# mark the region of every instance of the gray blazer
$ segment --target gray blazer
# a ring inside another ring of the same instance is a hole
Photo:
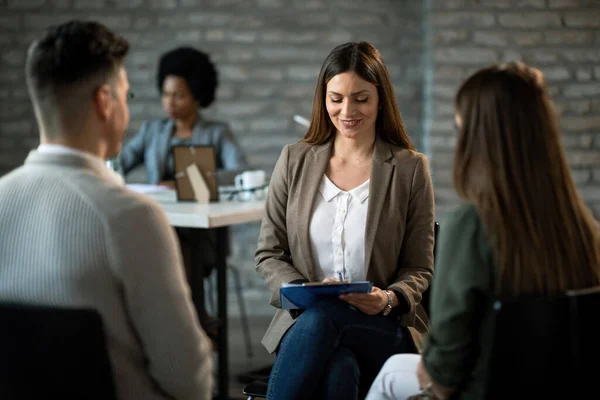
[[[103,319],[110,359],[119,399],[126,400],[198,400],[211,399],[213,386],[211,345],[199,325],[185,278],[177,240],[160,206],[150,199],[117,185],[102,162],[95,163],[76,155],[43,154],[33,151],[23,166],[0,178],[0,301],[58,306],[89,307],[98,310]]]
[[[365,264],[367,268],[367,278],[377,287],[396,290],[404,295],[410,307],[407,313],[398,317],[398,323],[408,327],[415,345],[420,349],[423,334],[427,332],[428,318],[421,304],[421,295],[427,288],[432,278],[434,234],[434,196],[427,160],[424,155],[395,146],[378,138],[375,144],[370,182],[365,239]],[[333,140],[321,145],[301,143],[285,146],[275,167],[271,180],[256,253],[257,272],[263,277],[272,293],[270,304],[280,308],[279,290],[282,284],[301,279],[316,281],[316,272],[309,237],[309,223],[320,182],[329,162]],[[276,313],[262,341],[267,350],[272,353],[276,350],[281,339],[294,322],[289,312],[280,309]]]
[[[136,136],[124,145],[119,157],[120,166],[125,175],[140,164],[145,163],[148,183],[156,184],[163,180],[169,151],[169,141],[173,131],[174,121],[167,119],[145,121]],[[191,145],[213,146],[215,151],[219,183],[224,184],[231,183],[234,175],[249,167],[244,154],[226,124],[219,122],[198,119],[194,127]]]

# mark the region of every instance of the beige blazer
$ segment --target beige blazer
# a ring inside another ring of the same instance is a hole
[[[365,238],[365,263],[367,270],[366,278],[379,288],[394,289],[404,294],[410,306],[409,312],[398,318],[398,323],[408,327],[415,345],[420,351],[423,334],[427,332],[428,319],[424,309],[420,303],[422,294],[431,283],[433,268],[434,222],[434,197],[427,159],[423,154],[401,148],[378,138],[375,144],[370,182]],[[333,139],[322,145],[312,145],[301,142],[284,147],[272,175],[255,258],[258,272],[272,292],[270,304],[280,308],[279,290],[282,284],[301,279],[316,281],[316,271],[309,236],[309,225],[318,188],[329,162]],[[262,341],[269,353],[275,352],[282,337],[294,322],[289,311],[278,309]]]

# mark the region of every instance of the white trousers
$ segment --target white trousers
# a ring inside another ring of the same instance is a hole
[[[391,357],[386,361],[372,385],[365,400],[404,400],[408,397],[420,392],[416,371],[421,358],[419,354],[399,354]]]

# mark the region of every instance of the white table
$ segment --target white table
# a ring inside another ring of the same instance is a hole
[[[255,201],[223,201],[206,204],[200,204],[193,202],[177,202],[175,190],[155,193],[148,195],[159,202],[163,208],[172,226],[177,227],[208,229],[259,221],[262,219],[265,204],[265,200]]]
[[[228,347],[227,298],[227,243],[228,237],[226,227],[233,225],[261,221],[264,211],[265,201],[223,201],[207,204],[200,204],[193,202],[177,202],[175,190],[146,194],[154,199],[161,205],[173,227],[192,228],[192,232],[202,229],[214,229],[217,233],[217,267],[218,305],[219,333],[218,338],[219,353],[218,386],[218,395],[220,399],[227,399],[229,394]],[[190,281],[190,285],[195,304],[201,300],[197,296],[203,296],[203,275],[193,267]],[[192,264],[197,266],[200,255],[194,249],[199,246],[192,246]]]

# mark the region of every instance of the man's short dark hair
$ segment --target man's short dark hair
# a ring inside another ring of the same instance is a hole
[[[218,82],[216,68],[206,53],[190,47],[180,47],[163,54],[160,59],[158,71],[157,82],[159,92],[162,93],[162,89],[164,81],[169,75],[183,78],[187,83],[193,96],[199,103],[200,107],[205,108],[209,106],[214,100]]]
[[[115,76],[127,53],[129,48],[127,40],[111,31],[102,24],[91,21],[79,21],[75,20],[56,26],[47,29],[42,37],[34,41],[29,48],[26,64],[26,76],[29,89],[33,102],[43,109],[43,103],[57,102],[80,83],[84,83],[94,79],[104,83]]]

